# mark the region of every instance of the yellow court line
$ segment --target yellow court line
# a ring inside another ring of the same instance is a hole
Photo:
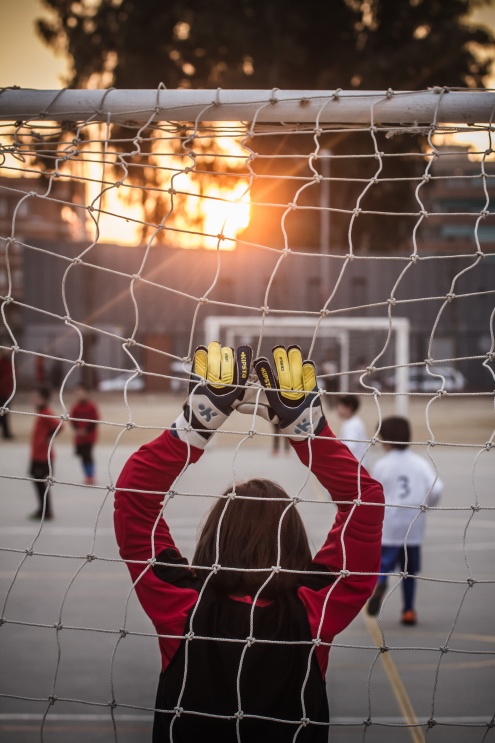
[[[414,743],[425,743],[425,739],[412,705],[406,690],[403,684],[396,666],[391,656],[390,652],[382,652],[380,656],[382,664],[387,676],[400,709],[404,718],[410,727],[408,729]],[[383,643],[382,636],[377,621],[369,616],[364,608],[361,613],[364,619],[368,631],[377,647],[381,647]]]

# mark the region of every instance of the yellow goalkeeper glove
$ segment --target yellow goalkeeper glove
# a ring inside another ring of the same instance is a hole
[[[303,361],[300,347],[293,345],[286,348],[278,344],[273,350],[273,355],[276,373],[274,373],[270,364],[266,358],[259,358],[253,363],[256,373],[265,393],[269,405],[273,413],[273,422],[277,422],[281,432],[287,434],[292,439],[299,440],[321,432],[326,423],[318,392],[315,364],[311,361]]]
[[[188,397],[184,405],[183,412],[172,426],[172,434],[198,448],[203,448],[211,436],[224,422],[233,410],[232,406],[243,394],[249,375],[252,357],[252,349],[248,346],[241,346],[236,351],[229,347],[221,347],[218,342],[211,342],[208,347],[198,346],[194,353]]]

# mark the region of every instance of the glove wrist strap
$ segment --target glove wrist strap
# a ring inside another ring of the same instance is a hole
[[[210,438],[215,432],[215,430],[208,431],[204,429],[200,431],[193,428],[183,411],[172,425],[171,432],[173,436],[190,445],[200,449],[204,449]]]
[[[284,427],[280,426],[279,427],[280,432],[286,434],[293,441],[302,441],[314,435],[318,435],[322,431],[326,424],[326,420],[323,414],[318,410],[319,415],[315,415],[316,411],[312,413],[305,411],[297,420]]]

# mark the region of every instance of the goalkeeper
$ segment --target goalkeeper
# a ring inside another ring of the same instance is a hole
[[[131,456],[118,479],[115,506],[115,529],[122,559],[126,560],[139,600],[159,634],[162,668],[157,691],[153,743],[204,741],[278,743],[328,741],[329,713],[325,682],[330,645],[336,635],[349,625],[372,594],[380,564],[383,491],[332,432],[323,417],[313,362],[303,362],[298,347],[274,348],[275,370],[264,357],[253,364],[261,386],[249,387],[251,402],[246,401],[252,349],[242,346],[237,351],[212,343],[195,351],[189,394],[182,413],[168,430]],[[228,491],[215,502],[203,526],[191,568],[176,546],[161,513],[163,496],[186,466],[198,462],[208,442],[237,406],[242,413],[255,411],[277,423],[304,465],[310,468],[337,504],[337,513],[324,545],[312,559],[306,532],[295,503],[282,488],[270,480],[254,479],[236,486],[234,495]]]

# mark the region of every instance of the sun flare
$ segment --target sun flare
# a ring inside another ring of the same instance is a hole
[[[174,247],[232,250],[240,233],[248,227],[250,219],[250,199],[249,180],[244,170],[239,172],[239,164],[250,156],[237,137],[223,137],[216,141],[216,151],[211,153],[213,139],[201,142],[205,152],[195,154],[194,167],[191,167],[190,155],[187,149],[183,152],[164,154],[157,153],[150,156],[154,160],[159,188],[158,196],[155,185],[148,193],[147,200],[155,207],[161,196],[160,207],[155,209],[153,223],[146,219],[146,208],[140,200],[130,201],[127,180],[108,186],[109,168],[103,166],[103,151],[99,159],[91,158],[84,164],[89,175],[87,200],[95,208],[87,225],[95,232],[97,223],[98,241],[129,246],[139,245],[153,239],[157,229],[166,231],[165,242]],[[147,237],[143,240],[143,227],[146,228]],[[236,167],[232,171],[232,161]],[[214,166],[221,172],[216,173]]]

